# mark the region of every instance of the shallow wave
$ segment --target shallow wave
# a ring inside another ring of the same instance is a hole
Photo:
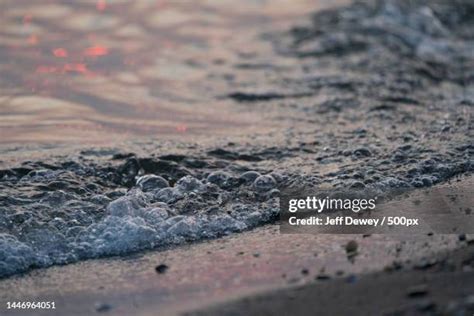
[[[135,251],[208,238],[213,238],[248,229],[272,220],[278,213],[278,201],[270,189],[257,192],[257,201],[251,205],[240,202],[238,198],[228,203],[222,203],[222,198],[230,193],[222,189],[230,178],[222,172],[223,179],[218,183],[221,187],[207,180],[201,181],[190,176],[182,177],[175,186],[149,190],[144,193],[140,187],[133,188],[124,195],[108,203],[103,218],[85,227],[80,225],[74,226],[68,225],[60,218],[48,219],[54,224],[29,230],[18,237],[5,233],[0,234],[0,276],[6,276],[25,271],[33,267],[45,267],[57,264],[66,264],[85,259],[130,253]],[[217,199],[205,201],[211,208],[193,210],[185,214],[173,206],[173,202],[190,203],[194,200],[204,198],[212,192]],[[67,203],[66,193],[61,191],[49,193],[42,203],[58,203],[58,196],[64,198],[63,203]],[[253,182],[247,186],[247,194],[255,193],[258,188]],[[221,203],[218,210],[212,207],[216,202]]]

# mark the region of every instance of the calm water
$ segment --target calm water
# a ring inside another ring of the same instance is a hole
[[[0,117],[0,143],[19,143],[67,141],[78,143],[102,142],[148,135],[156,137],[175,135],[222,134],[238,133],[262,124],[260,117],[250,114],[222,96],[237,85],[240,78],[253,76],[252,71],[235,69],[234,65],[241,62],[259,62],[271,57],[270,44],[258,38],[262,32],[273,30],[325,4],[329,1],[281,0],[277,1],[251,0],[239,1],[164,1],[148,0],[132,1],[114,0],[54,1],[7,1],[0,3]]]

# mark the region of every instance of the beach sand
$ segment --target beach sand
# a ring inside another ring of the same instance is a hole
[[[419,296],[435,301],[438,310],[472,292],[472,280],[473,250],[472,235],[467,235],[464,240],[457,235],[342,235],[281,234],[278,225],[267,225],[250,231],[214,240],[199,242],[167,250],[157,250],[124,257],[90,260],[69,265],[36,270],[0,281],[1,301],[56,301],[56,310],[32,311],[5,311],[4,315],[83,315],[96,313],[106,305],[112,315],[173,315],[192,312],[203,314],[236,314],[269,315],[279,311],[291,314],[304,314],[314,310],[324,315],[353,313],[360,306],[359,314],[373,314],[383,305],[382,311],[390,311],[421,304],[422,300],[405,295],[408,287],[428,283],[429,294]],[[430,189],[452,188],[456,191],[472,187],[474,178],[469,177]],[[352,239],[358,243],[358,253],[353,261],[348,258],[345,247]],[[415,207],[414,202],[423,195],[416,191],[403,201],[406,207]],[[473,195],[459,196],[458,204],[473,204]],[[158,273],[155,268],[160,265],[166,265],[165,273]]]

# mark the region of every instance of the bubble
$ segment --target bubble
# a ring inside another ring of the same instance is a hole
[[[176,186],[178,188],[182,191],[186,192],[190,192],[194,191],[199,192],[197,191],[202,191],[204,186],[202,182],[199,180],[191,176],[185,176],[177,181]]]
[[[240,176],[240,179],[244,181],[244,183],[250,184],[254,182],[255,180],[256,179],[261,176],[261,174],[255,171],[248,171],[244,173]]]
[[[168,181],[163,178],[163,177],[155,175],[146,175],[141,177],[137,180],[137,184],[141,189],[141,190],[145,192],[157,189],[161,189],[164,188],[169,187],[169,185]]]
[[[260,193],[263,193],[271,190],[276,187],[277,184],[275,180],[272,176],[268,175],[264,175],[259,177],[254,181],[253,186],[254,190]]]
[[[215,184],[221,188],[226,186],[231,176],[229,173],[222,171],[216,171],[212,173],[207,177],[207,181],[211,183]]]

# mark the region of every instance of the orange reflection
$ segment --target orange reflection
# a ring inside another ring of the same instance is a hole
[[[60,58],[64,58],[68,56],[68,53],[66,49],[62,48],[57,48],[53,50],[54,57],[55,56]]]
[[[96,6],[97,10],[99,11],[103,11],[105,10],[107,5],[105,0],[98,0]]]
[[[78,63],[72,64],[74,63],[69,63],[65,65],[64,66],[64,71],[67,72],[76,72],[85,74],[90,72],[89,71],[86,65],[82,63]]]
[[[35,35],[31,35],[28,39],[28,41],[27,39],[28,44],[33,45],[37,45],[38,43],[38,37]]]
[[[107,55],[108,53],[108,48],[101,46],[92,46],[94,47],[90,47],[85,50],[84,51],[84,55],[89,56],[100,56]]]

